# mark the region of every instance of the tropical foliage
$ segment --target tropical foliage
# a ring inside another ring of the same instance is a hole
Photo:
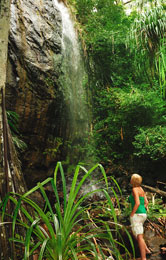
[[[165,161],[164,141],[165,117],[165,99],[166,77],[166,7],[164,1],[130,1],[125,4],[125,1],[89,0],[70,0],[74,8],[76,17],[79,24],[80,32],[88,63],[89,79],[87,86],[92,92],[92,100],[93,120],[92,143],[88,150],[93,154],[97,161],[103,162],[106,168],[110,163],[121,164],[138,168],[135,164],[137,162],[136,158],[144,158],[145,161],[160,163]],[[147,139],[150,139],[148,146]]]
[[[126,51],[125,44],[126,35],[130,24],[132,19],[127,19],[122,4],[116,4],[116,2],[112,0],[100,0],[102,1],[94,0],[80,0],[76,1],[71,1],[75,8],[75,12],[77,19],[79,23],[80,33],[83,43],[84,43],[88,69],[90,76],[90,80],[94,82],[89,86],[93,92],[94,86],[98,87],[106,85],[111,83],[116,86],[119,82],[119,78],[123,73],[123,82],[127,81],[131,74],[132,70],[130,70],[131,64],[130,57],[130,53]]]
[[[129,44],[132,48],[135,54],[135,60],[137,67],[148,79],[150,81],[156,77],[158,79],[161,89],[161,93],[165,99],[165,92],[166,78],[165,74],[166,68],[166,44],[165,40],[166,26],[166,11],[165,6],[156,1],[156,5],[152,7],[147,8],[141,13],[137,15],[131,28],[131,33],[129,38],[131,43]]]
[[[87,141],[87,147],[80,149],[87,149],[87,156],[92,160],[101,162],[107,169],[114,164],[125,166],[127,170],[136,168],[138,172],[143,169],[146,174],[148,168],[142,168],[147,162],[150,166],[150,175],[154,164],[157,169],[161,165],[160,171],[165,174],[166,148],[166,107],[165,103],[166,91],[166,9],[164,1],[132,1],[131,11],[129,15],[126,14],[124,1],[104,0],[69,0],[77,21],[77,25],[84,48],[89,77],[86,87],[91,94],[89,98],[89,105],[92,112],[92,123],[90,136]],[[121,195],[121,190],[113,177],[109,186],[112,194],[108,193],[108,178],[102,166],[98,164],[88,170],[78,164],[76,168],[70,188],[67,190],[66,179],[61,163],[57,163],[53,178],[49,178],[40,183],[23,195],[11,193],[6,195],[0,206],[2,217],[2,224],[12,226],[12,230],[10,242],[15,245],[16,250],[13,254],[13,259],[30,259],[33,255],[37,255],[38,259],[52,259],[63,260],[88,258],[93,259],[105,259],[109,257],[114,257],[119,260],[124,259],[130,259],[130,254],[124,240],[124,232],[130,243],[134,256],[134,246],[130,235],[123,225],[119,224],[120,217],[129,214],[125,200],[125,209],[121,210],[121,204],[117,193]],[[85,181],[92,178],[93,172],[99,169],[102,177],[102,184],[105,188],[89,191],[86,195],[82,193]],[[26,147],[18,138],[19,132],[17,127],[18,115],[8,110],[8,120],[13,134],[13,138],[20,149]],[[149,218],[158,218],[162,214],[165,218],[165,209],[160,205],[150,203]],[[62,144],[62,139],[55,139],[54,148],[45,149],[45,153],[55,156]],[[102,192],[105,200],[93,203],[88,201],[89,196],[92,196],[98,192]],[[44,207],[38,205],[30,196],[37,191],[41,194]],[[53,201],[49,199],[46,189],[47,184],[53,193]],[[12,210],[11,215],[7,209],[10,203]],[[136,165],[137,160],[142,163]],[[77,179],[81,174],[81,180]]]
[[[12,111],[9,111],[8,109],[7,114],[8,123],[12,134],[12,139],[15,146],[19,151],[23,151],[27,148],[27,144],[21,139],[21,136],[19,132],[18,125],[19,120],[19,116],[16,112]]]
[[[139,157],[150,158],[153,160],[157,160],[162,158],[166,158],[166,148],[165,150],[166,144],[166,128],[165,126],[163,127],[159,125],[155,126],[156,127],[145,129],[141,128],[139,129],[139,133],[135,136],[135,140],[133,143],[133,144],[136,149],[135,153],[134,154]]]
[[[159,92],[157,93],[155,89],[153,90],[144,84],[142,87],[129,88],[119,89],[121,88],[111,89],[100,91],[100,95],[95,98],[95,117],[93,134],[95,142],[94,140],[93,146],[99,147],[95,151],[97,159],[102,161],[107,166],[110,159],[116,162],[120,159],[123,160],[129,157],[132,153],[137,156],[143,155],[148,148],[156,151],[152,156],[152,151],[149,150],[149,154],[147,154],[151,159],[156,160],[162,157],[161,154],[164,153],[164,143],[162,147],[160,143],[165,141],[164,130],[166,125],[165,110],[165,103],[162,99]],[[150,145],[148,147],[147,141],[148,137]],[[160,153],[157,152],[157,147],[162,152]],[[163,141],[158,142],[160,137]],[[162,129],[161,132],[157,130]]]
[[[80,259],[86,257],[90,259],[104,259],[109,256],[114,256],[118,259],[130,259],[130,254],[124,243],[122,235],[122,230],[127,236],[133,249],[134,255],[134,246],[130,235],[123,225],[118,225],[116,209],[120,210],[120,206],[118,197],[114,187],[121,195],[121,191],[116,181],[112,177],[112,183],[110,189],[112,190],[113,198],[108,195],[108,181],[103,167],[99,164],[94,166],[88,172],[84,167],[77,165],[69,192],[68,194],[67,190],[66,181],[63,169],[60,161],[55,168],[54,178],[49,178],[36,186],[23,195],[15,194],[7,194],[0,206],[2,217],[2,223],[7,218],[12,220],[12,234],[11,241],[15,242],[16,248],[23,247],[24,255],[24,260],[29,259],[30,256],[37,255],[39,259],[56,259],[60,260],[65,259]],[[98,167],[101,171],[103,177],[101,181],[105,183],[105,189],[95,189],[84,194],[80,193],[84,183]],[[101,215],[92,217],[89,213],[91,207],[89,203],[85,203],[85,199],[97,192],[103,192],[107,201],[104,207],[99,205],[97,209]],[[43,209],[28,197],[37,190],[42,194],[45,204]],[[45,188],[49,183],[54,195],[54,202],[48,199]],[[10,201],[15,209],[10,217],[7,209],[7,205]],[[58,183],[58,172],[60,172],[62,184],[62,191]],[[105,221],[102,216],[102,212],[111,221]],[[100,239],[108,242],[107,246],[100,242]],[[77,179],[80,172],[82,176],[80,181]],[[19,259],[20,255],[15,255],[15,259]],[[120,252],[123,248],[123,258]]]

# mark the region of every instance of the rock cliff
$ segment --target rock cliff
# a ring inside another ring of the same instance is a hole
[[[9,41],[8,71],[7,69],[8,78],[6,92],[6,102],[7,110],[15,111],[19,116],[19,130],[23,140],[27,143],[27,149],[21,155],[22,166],[25,179],[30,179],[32,183],[46,178],[46,176],[51,175],[54,167],[58,158],[57,151],[61,143],[62,129],[66,127],[61,119],[65,113],[65,108],[62,112],[63,102],[63,96],[59,89],[58,79],[61,72],[61,62],[62,58],[61,51],[61,39],[62,31],[61,16],[54,4],[52,0],[13,0],[11,7],[11,21]]]

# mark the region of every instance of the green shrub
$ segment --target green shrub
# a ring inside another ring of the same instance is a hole
[[[13,241],[16,246],[21,247],[24,253],[24,260],[28,260],[30,256],[36,253],[40,259],[46,258],[51,260],[61,260],[78,259],[86,256],[91,258],[89,259],[105,259],[107,256],[103,253],[107,250],[109,255],[113,255],[117,259],[121,260],[130,258],[130,254],[127,249],[123,240],[118,241],[116,236],[121,237],[121,230],[123,229],[129,238],[134,253],[134,247],[131,237],[125,227],[117,223],[117,218],[113,203],[107,191],[108,189],[108,183],[105,172],[102,166],[98,164],[93,167],[88,171],[83,167],[78,165],[75,171],[69,193],[67,196],[67,189],[65,177],[61,163],[59,162],[56,167],[54,175],[54,178],[49,178],[36,186],[23,195],[15,194],[11,193],[6,195],[6,196],[0,205],[2,216],[2,223],[5,222],[6,216],[9,220],[9,214],[7,210],[7,204],[10,203],[14,209],[10,217],[12,221],[12,237],[9,241]],[[108,223],[96,216],[90,217],[88,211],[90,206],[84,201],[90,196],[98,191],[103,191],[108,202],[106,211],[112,221],[110,227]],[[100,169],[104,179],[106,189],[99,189],[91,191],[82,196],[79,193],[84,183],[97,168]],[[28,197],[37,190],[41,191],[45,204],[44,210]],[[50,202],[46,194],[44,186],[49,183],[50,183],[55,196],[54,204]],[[97,240],[106,240],[110,245],[111,250],[108,248],[103,247],[102,243],[97,242]],[[118,197],[113,187],[110,187],[114,195],[119,206]],[[61,175],[62,187],[57,186],[59,179],[58,172]],[[125,258],[122,257],[119,248],[125,249]],[[78,177],[80,170],[83,174],[80,181],[78,181]],[[117,183],[113,178],[112,180],[119,190],[119,188]],[[115,239],[113,234],[116,234]],[[62,188],[62,191],[58,189]]]
[[[164,209],[163,204],[163,200],[159,198],[158,198],[153,201],[155,202],[150,201],[148,205],[148,209],[149,209],[147,213],[148,213],[148,218],[152,220],[154,220],[164,217],[165,219],[166,215],[166,206]]]
[[[140,134],[140,129],[146,129],[150,131],[150,129],[159,124],[164,127],[166,125],[165,108],[165,103],[162,99],[158,91],[150,89],[148,85],[143,85],[138,87],[138,86],[130,88],[118,88],[114,89],[108,88],[99,92],[95,98],[94,121],[94,129],[93,133],[94,141],[94,147],[96,147],[96,156],[98,160],[103,162],[107,164],[109,160],[119,160],[127,158],[135,152],[136,144],[134,143],[136,135]],[[157,138],[155,142],[158,142]],[[141,153],[141,150],[137,151]],[[138,147],[141,149],[141,146]]]
[[[151,158],[152,160],[156,160],[164,158],[166,158],[166,126],[161,126],[157,125],[157,126],[150,128],[146,129],[142,128],[139,129],[139,133],[135,136],[135,140],[133,143],[134,146],[136,151],[135,150],[134,155],[138,157],[142,157]]]

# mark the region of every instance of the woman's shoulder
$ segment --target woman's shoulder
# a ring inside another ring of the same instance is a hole
[[[144,197],[145,195],[145,193],[142,187],[140,187],[139,192],[139,196]]]
[[[140,187],[132,187],[132,192],[138,192]]]
[[[132,195],[139,195],[139,191],[138,187],[133,187],[132,190]]]
[[[132,192],[133,194],[137,194],[142,197],[144,197],[145,193],[142,187],[138,186],[140,187],[134,187],[132,188]]]

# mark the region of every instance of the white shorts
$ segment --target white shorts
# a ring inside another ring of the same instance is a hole
[[[134,216],[132,217],[130,217],[131,228],[134,235],[137,237],[137,235],[145,233],[144,232],[144,230],[143,225],[147,217],[147,214],[134,214]]]

